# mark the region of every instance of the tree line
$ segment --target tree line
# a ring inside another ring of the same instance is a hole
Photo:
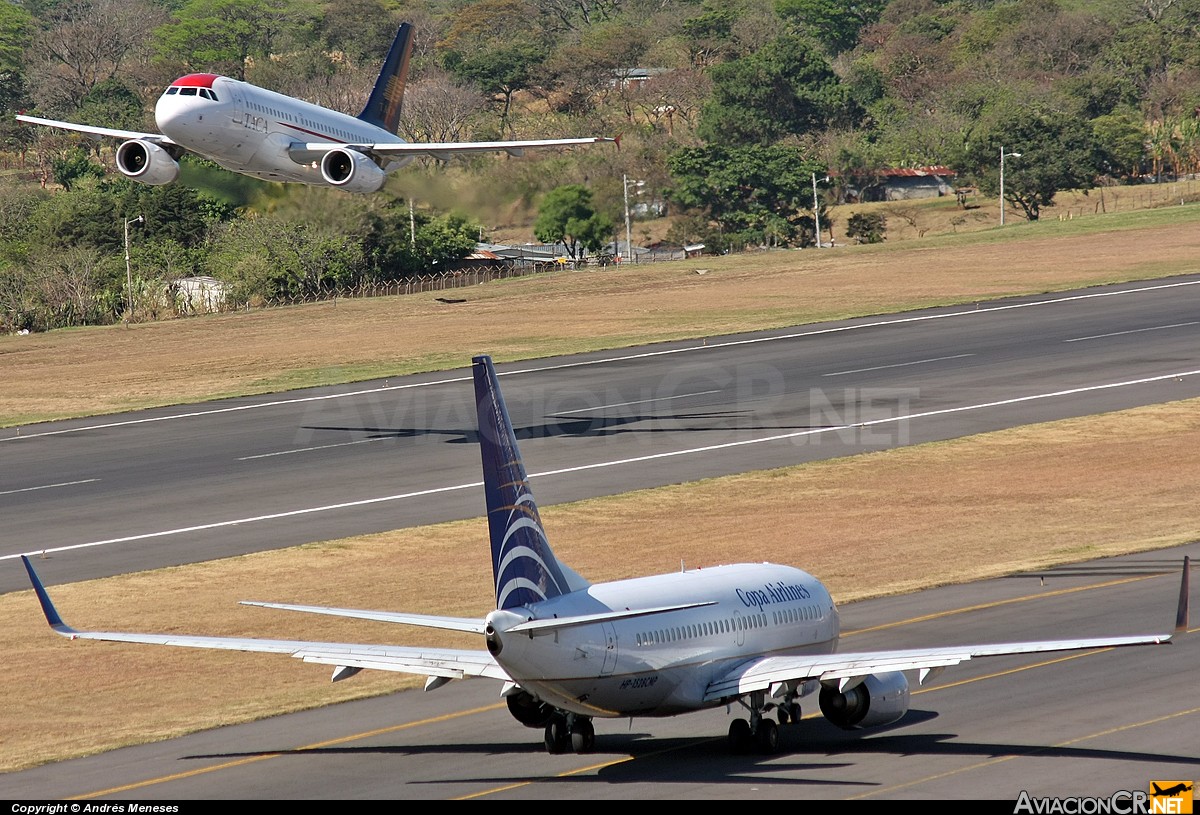
[[[748,246],[812,246],[825,207],[877,182],[881,168],[947,164],[986,195],[998,193],[1000,153],[1021,153],[1006,164],[1005,197],[1031,220],[1053,205],[1055,192],[1195,173],[1200,159],[1200,0],[550,0],[331,0],[9,0],[0,11],[0,329],[37,329],[126,318],[150,313],[163,279],[206,273],[225,281],[244,303],[335,283],[395,279],[462,256],[494,228],[527,218],[539,240],[563,242],[571,253],[602,248],[619,237],[627,179],[638,179],[642,201],[666,201],[675,213],[670,240],[726,251]],[[189,161],[179,187],[143,189],[109,173],[113,147],[16,124],[16,111],[131,129],[153,129],[153,101],[175,77],[193,70],[216,71],[351,113],[359,109],[400,21],[414,23],[416,45],[400,134],[413,141],[622,134],[622,148],[517,158],[482,156],[445,165],[423,160],[366,202],[328,190],[279,189]],[[123,222],[141,216],[132,229],[128,275],[123,247]]]

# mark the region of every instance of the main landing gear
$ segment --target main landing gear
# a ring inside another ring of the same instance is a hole
[[[750,695],[748,702],[745,697],[738,700],[749,711],[750,719],[736,718],[729,726],[728,741],[731,752],[738,754],[745,754],[756,750],[763,754],[776,754],[779,749],[779,727],[774,720],[765,715],[774,708],[780,725],[799,722],[801,713],[799,704],[789,697],[781,704],[765,703],[765,693],[759,692]]]
[[[545,726],[545,744],[547,752],[551,754],[561,754],[570,751],[581,754],[593,752],[595,736],[592,720],[588,717],[575,714],[556,712]]]

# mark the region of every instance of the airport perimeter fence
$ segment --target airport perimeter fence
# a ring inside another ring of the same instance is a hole
[[[615,270],[629,262],[606,258],[590,258],[579,262],[539,261],[535,262],[515,260],[468,265],[435,273],[422,274],[386,282],[368,282],[346,287],[322,287],[309,291],[266,299],[253,305],[259,307],[275,307],[353,298],[392,296],[463,289],[497,280],[515,278],[561,270],[609,269]],[[656,250],[640,254],[634,265],[683,259],[686,255],[680,250]],[[227,304],[226,311],[253,307],[248,304]]]

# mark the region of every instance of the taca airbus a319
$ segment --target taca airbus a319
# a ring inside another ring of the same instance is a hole
[[[779,723],[799,722],[801,700],[814,695],[822,715],[841,728],[856,729],[895,723],[908,712],[910,693],[905,671],[914,671],[923,684],[947,667],[979,657],[1168,643],[1169,633],[839,653],[839,614],[827,588],[814,576],[790,565],[743,563],[592,584],[558,559],[547,541],[491,358],[482,355],[472,362],[496,607],[480,619],[258,602],[247,605],[465,632],[480,636],[484,647],[478,650],[75,630],[63,621],[27,557],[22,558],[50,627],[67,638],[279,653],[333,667],[332,681],[344,680],[367,668],[425,675],[427,691],[461,678],[481,677],[496,680],[513,716],[523,725],[542,729],[549,753],[592,751],[595,738],[593,718],[659,717],[740,704],[747,716],[733,719],[727,734],[732,750],[774,752],[779,748]],[[1187,628],[1189,562],[1185,557],[1174,632]]]
[[[146,133],[59,121],[21,114],[15,118],[24,122],[124,140],[116,152],[116,166],[128,179],[151,185],[171,184],[180,176],[179,157],[187,151],[202,156],[229,170],[264,180],[334,187],[357,194],[379,191],[388,175],[420,155],[446,159],[459,153],[502,152],[518,155],[527,150],[618,141],[614,137],[597,137],[481,142],[409,143],[397,136],[412,44],[412,25],[405,23],[400,27],[364,110],[354,117],[234,79],[210,73],[192,73],[173,81],[156,103],[155,120],[162,133]]]

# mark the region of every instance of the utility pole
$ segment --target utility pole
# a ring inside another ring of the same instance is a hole
[[[813,207],[816,235],[816,248],[822,248],[821,230],[819,216],[819,204],[817,190],[817,179],[816,181],[815,171],[812,175]]]
[[[140,215],[133,219],[124,218],[124,237],[125,259],[127,271],[127,322],[132,320],[134,307],[133,302],[131,267],[129,233],[129,227],[130,223],[140,223],[144,222],[144,216]]]
[[[1002,227],[1005,223],[1005,200],[1004,196],[1005,178],[1005,159],[1008,157],[1021,157],[1022,154],[1018,152],[1006,153],[1003,145],[1000,149],[1000,167],[999,184],[1000,206],[1000,224]]]

